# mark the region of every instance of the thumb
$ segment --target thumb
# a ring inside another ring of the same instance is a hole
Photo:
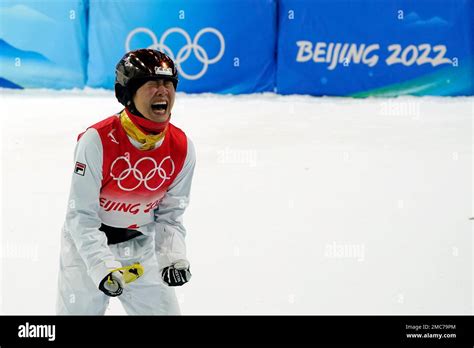
[[[112,280],[113,281],[117,282],[120,286],[122,288],[126,287],[125,286],[125,281],[123,277],[122,271],[116,271],[111,274]]]
[[[190,263],[186,260],[182,259],[177,261],[173,264],[173,265],[175,269],[180,270],[188,269],[190,265]]]

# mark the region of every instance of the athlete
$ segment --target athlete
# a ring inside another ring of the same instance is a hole
[[[60,267],[56,310],[57,314],[80,314],[101,315],[105,313],[110,297],[118,296],[127,314],[146,315],[176,315],[181,313],[173,287],[183,285],[191,279],[190,264],[186,256],[185,231],[182,218],[188,204],[195,162],[195,152],[193,144],[184,132],[169,122],[174,103],[178,77],[176,66],[170,57],[160,51],[149,49],[141,49],[126,53],[116,66],[115,94],[119,102],[126,107],[120,112],[93,125],[79,135],[74,157],[74,168],[66,218],[61,235]]]

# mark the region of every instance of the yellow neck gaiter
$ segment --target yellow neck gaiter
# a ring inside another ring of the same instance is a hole
[[[157,142],[163,139],[165,135],[167,127],[163,132],[155,135],[151,134],[148,135],[141,131],[132,121],[124,110],[120,115],[120,120],[123,127],[127,135],[134,139],[142,144],[140,148],[142,150],[147,150],[154,149]]]

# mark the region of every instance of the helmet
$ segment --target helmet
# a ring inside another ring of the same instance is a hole
[[[159,79],[172,80],[175,90],[178,82],[178,76],[177,69],[172,59],[164,53],[153,49],[140,49],[127,52],[121,59],[116,66],[115,75],[115,94],[119,102],[125,106],[131,105],[133,96],[138,88],[149,80]]]

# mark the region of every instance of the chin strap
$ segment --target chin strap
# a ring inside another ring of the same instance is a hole
[[[136,109],[135,105],[131,100],[128,105],[126,107],[129,111],[131,113],[139,117],[146,118],[137,110],[139,109]]]
[[[136,126],[130,118],[125,109],[120,115],[120,119],[122,126],[127,134],[129,136],[142,144],[140,148],[142,150],[147,150],[154,149],[157,142],[158,142],[164,138],[167,129],[167,125],[161,133],[155,135],[153,134],[145,134],[140,128]]]

